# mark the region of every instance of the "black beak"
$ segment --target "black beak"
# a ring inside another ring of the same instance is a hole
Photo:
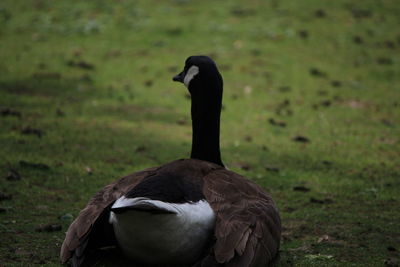
[[[178,74],[173,77],[173,81],[179,82],[183,83],[183,81],[185,74],[184,76],[184,71],[182,71],[182,72]]]

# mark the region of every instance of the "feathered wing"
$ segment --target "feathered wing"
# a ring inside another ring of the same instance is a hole
[[[90,237],[91,232],[96,223],[99,224],[100,217],[105,209],[110,206],[113,202],[126,193],[138,184],[145,178],[153,174],[157,168],[150,168],[142,171],[137,172],[122,178],[113,183],[108,185],[101,190],[92,198],[84,209],[80,213],[70,226],[66,234],[66,236],[61,248],[60,257],[62,263],[66,263],[73,256],[73,265],[79,266],[84,257],[84,253]]]
[[[269,195],[256,184],[233,172],[224,169],[212,172],[204,177],[203,192],[206,199],[209,203],[216,214],[215,238],[216,238],[214,246],[209,255],[202,259],[196,266],[211,266],[244,267],[267,266],[277,255],[279,249],[281,232],[281,223],[278,211],[276,206],[270,195]]]

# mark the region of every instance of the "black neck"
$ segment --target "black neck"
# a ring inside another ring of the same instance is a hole
[[[191,158],[203,160],[215,163],[219,165],[224,166],[221,159],[219,139],[220,135],[220,118],[222,99],[222,89],[211,91],[213,95],[206,95],[201,93],[202,87],[201,89],[196,91],[199,93],[192,92],[192,106],[191,110],[192,120],[192,147]]]

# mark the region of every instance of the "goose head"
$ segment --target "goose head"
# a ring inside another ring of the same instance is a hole
[[[223,80],[214,61],[210,58],[206,56],[191,56],[186,59],[184,68],[182,72],[173,77],[173,81],[181,82],[187,87],[192,96],[199,94],[203,95],[206,94],[211,94],[215,96],[216,93],[217,99],[222,97]]]

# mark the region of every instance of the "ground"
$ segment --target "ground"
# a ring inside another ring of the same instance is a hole
[[[210,1],[180,0],[99,1],[1,0],[0,8],[0,266],[59,266],[58,254],[66,229],[93,194],[105,185],[129,173],[189,156],[191,143],[190,102],[184,85],[172,83],[172,76],[180,71],[187,55],[207,54],[216,61],[224,78],[224,94],[221,131],[221,146],[223,161],[231,169],[253,180],[272,194],[280,210],[283,226],[280,266],[397,266],[400,256],[400,16],[400,6],[395,0],[279,1]],[[114,266],[113,261],[98,261],[95,266]]]

